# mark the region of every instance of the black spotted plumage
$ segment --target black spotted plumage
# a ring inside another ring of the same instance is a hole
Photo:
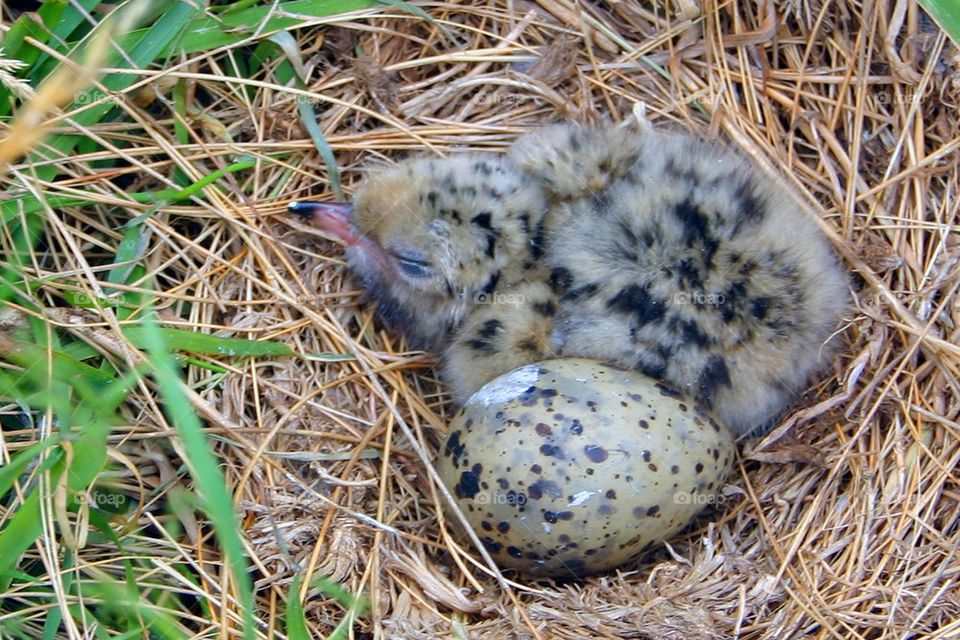
[[[847,279],[828,243],[787,188],[721,146],[690,137],[628,127],[587,128],[556,124],[520,138],[507,154],[452,155],[446,158],[414,158],[368,177],[357,192],[347,253],[349,264],[398,329],[441,355],[444,375],[456,400],[462,401],[491,378],[525,363],[556,356],[587,357],[630,368],[667,382],[714,411],[739,434],[767,426],[823,365],[831,350],[824,347],[847,303]],[[406,277],[390,267],[399,247],[429,257],[420,278]]]

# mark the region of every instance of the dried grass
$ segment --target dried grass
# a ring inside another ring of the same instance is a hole
[[[299,353],[356,354],[357,361],[291,358],[268,361],[218,360],[226,376],[190,365],[187,376],[236,496],[248,551],[253,559],[260,618],[276,628],[296,568],[331,577],[352,592],[369,595],[372,609],[354,628],[357,637],[422,638],[960,638],[960,483],[960,353],[958,177],[960,54],[905,0],[870,3],[804,1],[577,5],[565,0],[514,1],[488,6],[422,2],[433,23],[387,8],[322,21],[297,33],[310,76],[308,93],[278,84],[275,59],[252,81],[230,71],[232,52],[197,56],[143,76],[138,104],[124,102],[138,126],[105,123],[91,128],[124,163],[119,169],[90,172],[91,156],[75,155],[46,194],[68,194],[74,186],[102,194],[98,206],[63,209],[50,221],[48,254],[31,274],[50,294],[65,271],[95,294],[127,220],[147,209],[119,205],[121,192],[163,188],[175,167],[196,179],[246,153],[259,160],[248,180],[228,176],[229,198],[210,188],[206,200],[165,208],[149,218],[148,276],[156,277],[164,320],[204,332],[287,341]],[[855,304],[846,322],[843,354],[771,435],[745,444],[725,501],[664,549],[617,573],[569,583],[498,581],[472,549],[452,539],[437,510],[442,498],[416,451],[435,452],[450,414],[427,355],[407,351],[360,307],[335,247],[283,215],[288,200],[328,194],[326,170],[298,120],[296,99],[313,100],[349,192],[369,166],[416,151],[503,148],[529,127],[560,118],[622,121],[640,101],[655,124],[724,140],[790,181],[810,205],[853,273]],[[208,602],[217,617],[193,622],[198,634],[220,633],[240,619],[206,524],[179,510],[183,537],[163,537],[154,523],[184,477],[178,447],[146,388],[124,407],[128,422],[111,439],[120,483],[144,498],[137,553],[153,558],[155,581]],[[174,144],[168,85],[179,78],[188,83],[190,145]],[[329,599],[315,594],[304,605],[313,633],[330,633],[343,613]],[[122,556],[111,544],[82,549],[77,564],[122,576]],[[205,581],[191,587],[166,571],[171,561],[188,563]],[[109,335],[116,324],[103,317],[88,330]],[[29,167],[14,167],[13,178],[29,183]]]

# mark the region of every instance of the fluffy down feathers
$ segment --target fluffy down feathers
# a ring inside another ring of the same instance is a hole
[[[555,125],[521,138],[506,156],[464,155],[441,159],[413,158],[368,178],[358,190],[350,223],[353,233],[337,233],[346,244],[349,264],[387,319],[419,344],[443,354],[443,373],[456,400],[462,402],[487,381],[521,364],[556,356],[589,357],[636,369],[674,385],[716,412],[738,434],[766,428],[829,358],[828,340],[847,304],[847,278],[826,240],[786,188],[764,176],[738,155],[693,138],[651,131]],[[300,204],[295,207],[331,230],[324,204]]]

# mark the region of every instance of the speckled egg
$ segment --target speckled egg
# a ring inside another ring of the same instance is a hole
[[[475,393],[452,421],[438,461],[438,470],[487,550],[501,566],[540,576],[581,576],[608,570],[631,560],[687,525],[713,498],[732,467],[734,444],[731,432],[676,391],[638,373],[586,359],[557,359],[524,366],[496,378]]]

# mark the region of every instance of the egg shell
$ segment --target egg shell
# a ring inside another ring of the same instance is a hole
[[[438,461],[438,472],[483,543],[501,567],[516,569],[537,576],[581,576],[609,570],[633,559],[686,526],[714,497],[733,464],[734,440],[730,431],[678,392],[641,374],[587,359],[565,358],[526,365],[496,378],[476,392],[453,419]]]

